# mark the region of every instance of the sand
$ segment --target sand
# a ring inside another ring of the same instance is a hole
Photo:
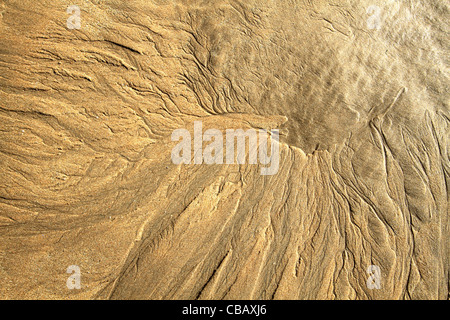
[[[0,0],[0,299],[448,299],[449,295],[449,59],[449,3],[443,0],[411,1],[334,1],[240,0],[188,1],[124,1]],[[262,175],[263,162],[175,164],[171,156],[176,143],[171,136],[176,129],[193,130],[195,122],[202,122],[202,132],[211,129],[224,134],[229,129],[279,131],[279,166],[274,174]]]

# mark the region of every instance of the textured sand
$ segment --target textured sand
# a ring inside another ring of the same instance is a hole
[[[404,1],[303,0],[124,1],[0,0],[0,299],[448,299],[449,295],[449,63],[449,4],[446,0]],[[173,165],[171,133],[178,128],[191,129],[199,119],[205,128],[280,129],[280,166],[277,175],[261,176],[260,165]],[[81,289],[69,289],[66,284],[68,265],[81,267]],[[66,8],[77,4],[81,10],[81,29],[68,29]],[[367,285],[369,265],[381,267],[381,289],[370,289]],[[378,29],[369,29],[367,8],[374,4],[382,9]]]

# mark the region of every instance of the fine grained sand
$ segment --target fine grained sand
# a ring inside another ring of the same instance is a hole
[[[449,6],[447,0],[357,1],[217,0],[213,1],[122,1],[0,0],[0,299],[449,299],[449,153],[449,78]],[[260,176],[260,165],[173,165],[171,133],[178,128],[192,129],[194,121],[202,121],[204,128],[280,129],[280,166],[276,175]],[[68,6],[77,4],[81,10],[81,28],[67,28]],[[69,289],[67,267],[74,265],[81,269],[81,289]],[[367,284],[369,266],[380,267],[380,289],[371,289]],[[380,20],[374,24],[373,5],[381,9]]]

